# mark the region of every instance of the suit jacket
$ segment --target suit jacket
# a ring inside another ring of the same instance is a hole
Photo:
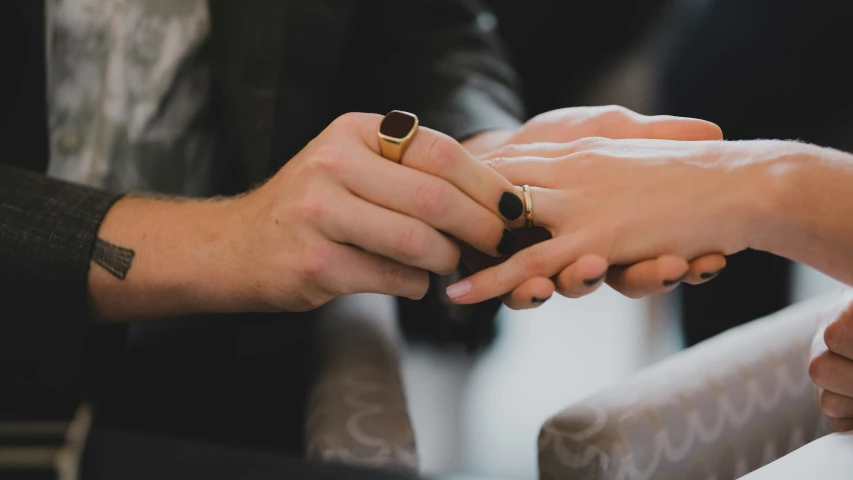
[[[515,127],[523,114],[514,90],[513,72],[503,59],[493,34],[494,19],[474,1],[460,0],[355,1],[337,0],[235,2],[228,0],[210,0],[214,81],[213,95],[223,158],[229,170],[222,177],[222,193],[238,192],[272,174],[338,115],[351,110],[382,112],[395,108],[418,112],[423,124],[461,139],[486,130]],[[46,178],[42,173],[46,162],[43,146],[35,144],[32,151],[0,154],[0,376],[13,380],[14,388],[3,390],[0,418],[67,416],[82,397],[128,373],[109,369],[124,348],[125,330],[89,327],[87,280],[90,255],[101,220],[119,195]],[[29,52],[43,52],[43,45],[35,45]],[[34,134],[29,124],[30,138],[45,138]],[[35,42],[44,35],[29,35]],[[206,325],[198,331],[217,329]],[[190,355],[185,346],[176,349]]]

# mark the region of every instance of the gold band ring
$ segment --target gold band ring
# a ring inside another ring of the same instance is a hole
[[[531,191],[529,185],[523,185],[522,189],[523,193],[524,207],[526,223],[527,227],[533,227],[533,208]]]
[[[379,125],[377,133],[378,135],[381,155],[385,158],[397,163],[401,163],[403,155],[417,132],[419,127],[418,117],[412,113],[395,110],[388,113]]]

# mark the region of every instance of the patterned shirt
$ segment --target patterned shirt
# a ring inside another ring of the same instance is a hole
[[[214,137],[209,117],[210,63],[206,48],[211,34],[207,0],[46,0],[46,32],[48,123],[51,143],[48,170],[50,176],[116,192],[135,190],[191,195],[210,195],[215,187]]]

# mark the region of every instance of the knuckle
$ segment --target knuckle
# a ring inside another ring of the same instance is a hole
[[[828,325],[824,332],[824,341],[828,349],[838,354],[844,348],[845,344],[851,341],[849,337],[843,317]]]
[[[510,166],[516,157],[509,156],[499,152],[496,156],[487,159],[481,160],[481,163],[501,174],[503,174]]]
[[[310,311],[318,308],[329,302],[334,296],[322,291],[314,291],[303,294],[301,301],[302,307],[298,310],[305,311]]]
[[[603,137],[584,137],[571,142],[569,150],[575,153],[597,149],[606,145],[609,140]]]
[[[482,160],[481,163],[495,170],[501,171],[500,170],[507,162],[506,157],[500,152],[496,152],[495,156]]]
[[[349,112],[341,115],[334,120],[331,124],[333,128],[347,131],[351,131],[361,126],[366,121],[367,117],[365,114],[356,112]]]
[[[443,217],[447,212],[449,205],[448,201],[449,197],[448,187],[440,181],[431,179],[427,179],[421,183],[414,191],[414,197],[413,202],[417,212],[424,219],[434,219]]]
[[[312,196],[306,196],[296,203],[295,208],[295,215],[299,221],[308,224],[313,224],[327,215],[329,211],[329,207],[323,198],[316,198]]]
[[[526,274],[531,276],[536,275],[542,275],[547,266],[547,259],[543,251],[536,249],[527,249],[520,254],[519,258],[522,268]]]
[[[429,247],[427,237],[423,229],[413,226],[403,230],[397,241],[397,248],[400,253],[409,260],[419,259],[426,255]]]
[[[607,105],[602,108],[600,115],[605,121],[612,121],[617,122],[632,119],[635,114],[633,111],[625,107],[618,105]]]
[[[413,275],[413,271],[409,268],[400,264],[391,262],[387,262],[381,272],[382,277],[381,281],[386,292],[399,292],[405,290],[419,290],[421,286],[417,275]]]
[[[839,403],[837,401],[835,396],[830,394],[825,389],[820,393],[819,400],[819,405],[822,412],[828,417],[835,418],[842,416]]]
[[[429,278],[427,272],[416,270],[398,263],[388,262],[383,266],[381,273],[381,280],[383,291],[390,293],[395,293],[406,292],[406,295],[413,298],[423,298],[426,294],[429,287]]]
[[[343,149],[336,145],[325,143],[318,146],[313,155],[314,165],[321,170],[328,173],[334,173],[339,172],[346,163],[346,155]]]
[[[426,149],[426,158],[424,164],[432,166],[437,171],[442,171],[451,167],[458,152],[458,144],[451,138],[443,134],[436,134],[430,138],[429,144]]]
[[[824,341],[828,349],[832,351],[837,351],[840,344],[841,338],[838,325],[838,321],[836,321],[827,326],[827,327],[824,331]]]
[[[493,153],[496,158],[511,158],[525,155],[526,151],[523,145],[515,144],[506,144],[496,149]]]
[[[452,244],[450,252],[449,252],[441,257],[436,268],[436,273],[440,275],[448,275],[454,272],[459,265],[461,260],[461,250],[458,245]]]
[[[322,284],[334,263],[332,258],[333,252],[330,245],[318,244],[307,248],[305,253],[302,257],[300,268],[301,275],[310,281],[318,282]]]
[[[404,285],[410,281],[406,271],[402,265],[389,262],[387,262],[382,272],[382,282],[386,287],[386,291],[392,291],[402,285]]]
[[[826,386],[830,377],[830,372],[831,368],[825,354],[822,354],[815,358],[810,362],[808,371],[809,376],[816,385],[822,386]]]

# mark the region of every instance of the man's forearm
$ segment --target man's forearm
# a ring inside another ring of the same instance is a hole
[[[236,270],[232,256],[225,255],[228,230],[235,227],[231,222],[231,201],[175,201],[128,197],[117,202],[108,212],[98,232],[89,273],[89,294],[95,321],[106,322],[213,312],[235,311],[245,307],[234,301],[233,293],[236,279],[228,273]]]

